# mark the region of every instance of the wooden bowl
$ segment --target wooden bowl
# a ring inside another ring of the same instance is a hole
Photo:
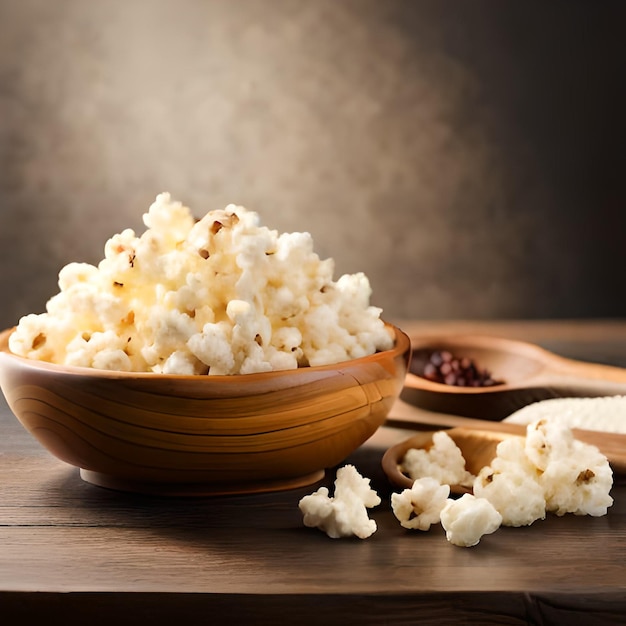
[[[325,469],[335,466],[370,437],[385,420],[404,383],[411,351],[409,337],[393,326],[395,345],[391,350],[333,365],[237,376],[177,376],[146,373],[125,373],[64,366],[18,357],[7,349],[12,328],[0,334],[0,385],[12,411],[28,431],[53,455],[78,468],[85,481],[113,489],[167,495],[204,495],[268,491],[305,486],[322,479]]]

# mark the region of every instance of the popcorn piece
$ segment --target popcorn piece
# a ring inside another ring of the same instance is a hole
[[[546,508],[560,516],[570,512],[579,515],[604,516],[613,502],[610,492],[613,482],[612,470],[607,460],[595,450],[576,445],[572,457],[551,463],[541,477],[541,482],[546,498]]]
[[[511,437],[500,442],[497,447],[496,457],[489,466],[482,468],[473,483],[473,493],[476,497],[487,499],[501,515],[503,525],[517,527],[530,524],[539,519],[544,519],[546,514],[546,502],[542,486],[539,481],[539,471],[526,457],[523,438]]]
[[[559,515],[569,514],[601,516],[606,514],[613,501],[610,492],[613,482],[613,474],[607,458],[594,446],[575,440],[569,427],[561,423],[543,419],[539,419],[527,426],[526,451],[529,458],[542,470],[539,480],[545,495],[547,509]]]
[[[105,244],[104,257],[97,267],[81,263],[71,263],[59,272],[59,293],[48,301],[45,314],[24,316],[9,340],[10,349],[17,355],[63,364],[73,363],[88,367],[176,374],[204,373],[230,375],[327,364],[360,357],[393,347],[393,338],[380,318],[381,310],[368,304],[372,292],[365,274],[346,275],[333,282],[333,259],[321,260],[314,251],[310,233],[279,233],[260,225],[258,214],[236,205],[209,212],[196,223],[189,209],[165,193],[159,195],[143,217],[147,230],[139,237],[131,228],[112,236]],[[106,346],[88,340],[98,333],[119,339]]]
[[[91,335],[87,334],[74,338],[68,346],[68,356],[65,362],[69,365],[88,367],[98,367],[102,369],[113,369],[128,372],[131,368],[131,361],[125,351],[125,341],[111,331],[95,332]]]
[[[299,503],[299,507],[304,516],[303,521],[306,526],[318,528],[326,533],[330,538],[337,538],[353,536],[364,539],[370,536],[378,529],[375,520],[369,519],[367,509],[377,506],[381,501],[376,492],[370,488],[370,480],[361,476],[353,465],[346,465],[337,471],[334,496],[330,497],[327,487],[321,487],[315,492],[302,498]]]
[[[160,371],[165,374],[170,374],[174,373],[180,375],[202,375],[207,374],[208,368],[191,354],[183,351],[177,350],[172,353],[160,367]]]
[[[568,457],[571,452],[573,447],[574,437],[571,429],[559,423],[538,419],[527,426],[525,450],[528,458],[538,469],[544,471],[553,460],[560,459]]]
[[[203,327],[201,333],[197,333],[190,337],[186,344],[194,356],[196,356],[202,363],[210,364],[209,374],[226,374],[235,370],[235,360],[230,339],[232,329],[228,323],[224,322],[208,323]]]
[[[446,538],[452,544],[463,547],[471,547],[478,544],[483,535],[495,532],[501,524],[502,517],[489,501],[483,498],[477,498],[470,494],[465,494],[457,500],[449,500],[441,512],[441,523],[446,532]]]
[[[401,466],[401,470],[414,480],[424,477],[431,477],[437,480],[439,484],[471,486],[475,477],[465,469],[465,461],[459,448],[449,435],[444,431],[438,431],[433,435],[432,446],[428,449],[410,449],[405,453]]]
[[[435,478],[426,477],[415,480],[411,488],[391,495],[391,505],[394,514],[404,528],[410,529],[429,530],[430,526],[440,522],[440,513],[446,504],[450,491],[449,485],[441,485]]]
[[[605,515],[613,502],[610,493],[613,481],[611,469],[607,459],[594,447],[574,439],[572,430],[561,422],[539,419],[527,426],[527,434],[525,440],[514,438],[504,441],[498,445],[496,457],[489,466],[480,471],[473,485],[474,496],[488,498],[503,517],[503,525],[517,526],[530,524],[537,519],[544,519],[547,511],[562,515],[569,513],[598,516]]]

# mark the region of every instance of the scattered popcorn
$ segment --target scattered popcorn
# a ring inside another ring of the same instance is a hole
[[[441,484],[471,486],[475,477],[465,469],[465,461],[459,448],[449,435],[444,431],[438,431],[433,435],[432,446],[427,449],[409,449],[402,460],[401,471],[414,480],[425,477],[431,477],[435,479]]]
[[[478,544],[483,535],[493,533],[501,526],[502,516],[489,501],[483,498],[479,498],[467,493],[456,500],[449,500],[441,512],[441,523],[446,533],[447,540],[452,544],[463,547],[471,547]]]
[[[408,450],[399,469],[418,471],[421,477],[415,481],[412,488],[391,496],[392,510],[403,527],[427,530],[439,517],[449,542],[468,547],[477,544],[483,534],[492,533],[501,525],[516,527],[528,525],[552,512],[559,516],[569,513],[580,515],[603,516],[614,502],[610,494],[613,482],[613,474],[607,458],[595,447],[575,439],[570,428],[557,421],[539,419],[527,426],[526,437],[508,437],[498,444],[495,456],[490,465],[482,468],[473,480],[472,494],[465,494],[458,500],[447,500],[441,509],[441,488],[448,490],[444,498],[448,497],[450,485],[457,485],[458,468],[466,466],[461,452],[444,430],[433,435],[433,447],[429,450]],[[455,470],[448,474],[441,469],[447,457]],[[456,450],[452,450],[449,439]]]
[[[544,519],[546,514],[546,502],[543,489],[539,482],[539,471],[525,456],[524,437],[511,437],[500,442],[497,447],[497,455],[490,465],[481,469],[473,484],[473,493],[476,497],[488,499],[501,515],[503,525],[517,527],[530,524],[539,519]]]
[[[572,451],[575,439],[570,428],[557,423],[539,419],[526,426],[525,453],[530,462],[541,471],[545,471],[553,461],[566,458]]]
[[[602,516],[613,503],[610,493],[613,483],[613,474],[608,460],[596,447],[574,439],[570,429],[561,423],[540,419],[527,426],[526,449],[527,455],[541,471],[539,481],[545,495],[547,510],[562,515],[569,513],[580,515]]]
[[[608,463],[605,459],[601,459],[593,454],[588,454],[579,449],[573,452],[575,456],[550,465],[541,477],[541,484],[545,493],[547,510],[559,515],[570,513],[578,515],[602,516],[606,515],[608,507],[612,506],[614,500],[609,494],[613,483],[612,472]]]
[[[261,225],[257,214],[235,205],[210,212],[196,222],[189,209],[162,192],[143,217],[147,230],[139,237],[128,228],[105,243],[104,258],[97,266],[73,262],[59,271],[59,293],[48,301],[45,313],[23,316],[8,343],[15,354],[45,361],[103,369],[178,374],[242,374],[337,363],[392,348],[394,339],[380,318],[381,309],[368,305],[372,289],[364,274],[345,275],[333,282],[333,259],[321,260],[314,251],[310,233],[278,233]]]
[[[429,477],[416,479],[411,488],[391,495],[391,502],[393,513],[404,528],[427,531],[432,524],[439,523],[441,511],[446,504],[450,491],[449,485],[441,485],[436,479]]]
[[[303,515],[303,521],[306,527],[318,528],[326,533],[330,538],[337,538],[354,536],[364,539],[372,535],[377,529],[376,522],[368,517],[368,508],[372,508],[380,504],[381,500],[375,491],[370,488],[370,479],[362,477],[353,465],[347,465],[338,469],[335,484],[334,496],[329,496],[329,490],[325,487],[320,487],[317,491],[302,498],[299,503],[299,507]]]
[[[606,457],[595,447],[575,439],[570,428],[557,421],[539,419],[527,426],[527,435],[522,441],[515,438],[501,442],[498,446],[496,457],[489,466],[480,471],[473,485],[474,495],[488,499],[503,516],[503,524],[509,526],[529,525],[536,520],[545,518],[546,512],[553,512],[560,516],[569,513],[597,516],[605,515],[613,500],[609,494],[613,484],[612,471]]]

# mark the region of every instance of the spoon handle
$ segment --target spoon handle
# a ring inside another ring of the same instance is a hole
[[[561,396],[571,395],[579,397],[585,395],[593,396],[606,395],[626,395],[626,369],[602,364],[579,361],[551,354],[545,369],[533,383],[557,390]]]
[[[422,430],[434,427],[445,428],[462,427],[468,429],[507,433],[522,436],[526,434],[526,427],[522,425],[504,422],[467,418],[448,414],[425,411],[399,400],[394,405],[390,414],[385,423],[386,426],[410,430]],[[615,472],[621,474],[626,473],[626,435],[606,432],[577,429],[573,429],[574,436],[579,440],[595,446],[606,456]]]
[[[522,425],[513,423],[478,419],[437,412],[425,411],[399,399],[394,405],[385,423],[386,426],[411,430],[428,430],[432,427],[448,428],[461,427],[487,431],[505,432],[521,436],[525,435],[526,427]]]

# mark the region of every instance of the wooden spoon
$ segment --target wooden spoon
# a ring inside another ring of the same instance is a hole
[[[626,369],[564,358],[531,343],[497,337],[474,335],[448,335],[444,336],[411,337],[413,353],[412,364],[414,372],[433,350],[447,350],[456,356],[472,358],[478,367],[489,370],[493,378],[504,382],[490,387],[460,387],[433,382],[411,372],[407,376],[401,398],[406,402],[427,410],[487,420],[501,420],[530,403],[554,397],[593,397],[626,394]]]
[[[454,427],[446,431],[460,449],[466,462],[466,469],[475,475],[495,458],[497,445],[506,438],[516,436],[525,436],[527,427],[515,424],[503,424],[506,428],[501,431],[495,430],[479,430],[472,427]],[[382,459],[382,468],[392,485],[404,489],[412,487],[413,480],[401,471],[401,463],[407,451],[412,448],[429,449],[432,444],[432,436],[437,431],[422,431],[388,448]],[[615,435],[608,437],[603,433],[573,429],[576,439],[595,445],[605,454],[615,474],[623,476],[626,471],[626,448],[624,444],[626,435]],[[459,494],[471,492],[471,488],[459,485],[451,485],[451,492]],[[478,420],[469,420],[479,427]],[[621,445],[614,439],[621,440]],[[493,422],[485,422],[490,426]],[[406,427],[407,422],[403,421]]]
[[[444,429],[456,441],[458,446],[471,457],[476,456],[474,460],[465,459],[473,468],[482,463],[478,469],[489,462],[495,454],[495,448],[498,442],[509,436],[526,436],[526,425],[478,419],[427,411],[415,407],[399,399],[394,405],[385,423],[387,427],[398,429],[402,431],[420,431],[403,441],[397,442],[386,452],[387,464],[392,463],[389,458],[401,459],[408,447],[414,447],[421,442],[429,442],[434,431]],[[615,474],[622,476],[626,475],[626,434],[574,428],[572,430],[576,439],[596,447],[607,457]],[[480,453],[476,452],[481,441],[480,447]],[[469,446],[469,450],[465,450],[465,446]],[[490,453],[492,456],[485,461]]]

